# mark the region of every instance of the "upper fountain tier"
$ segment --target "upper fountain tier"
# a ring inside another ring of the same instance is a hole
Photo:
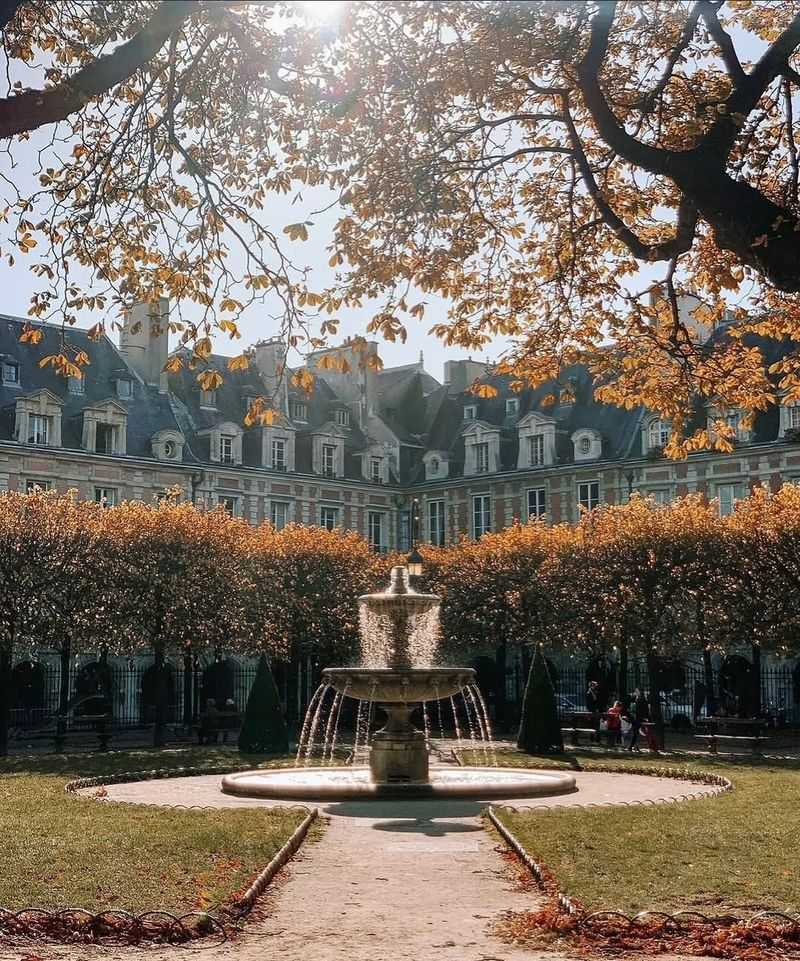
[[[406,567],[393,567],[391,573],[389,588],[381,593],[365,595],[359,598],[360,624],[362,643],[362,663],[359,667],[328,669],[323,672],[323,680],[331,684],[339,691],[352,697],[383,702],[405,702],[430,700],[449,696],[474,680],[474,670],[466,668],[444,668],[431,666],[439,641],[439,613],[440,599],[437,595],[416,593],[410,586]]]

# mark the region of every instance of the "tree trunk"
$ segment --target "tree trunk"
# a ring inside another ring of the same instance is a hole
[[[8,749],[11,703],[11,684],[12,656],[11,649],[2,649],[0,653],[0,756],[8,755]]]
[[[59,699],[58,716],[56,724],[56,736],[55,740],[57,751],[62,748],[66,734],[70,695],[70,671],[72,658],[71,637],[64,637],[60,653]]]
[[[705,694],[706,712],[709,717],[713,716],[716,712],[716,697],[714,687],[714,676],[710,649],[706,646],[703,651],[703,659]]]
[[[503,641],[496,647],[495,661],[494,704],[494,722],[497,729],[505,728],[506,721],[506,683],[507,643]]]
[[[166,664],[164,650],[159,646],[154,649],[155,659],[154,663],[155,669],[155,715],[153,739],[153,746],[157,748],[164,747],[166,740],[166,726],[168,698]]]
[[[756,717],[760,716],[762,708],[761,701],[761,684],[762,678],[761,649],[759,644],[752,644],[752,662],[753,666],[752,675],[751,712],[752,716]]]
[[[193,698],[194,664],[192,653],[185,653],[183,660],[183,669],[184,673],[183,682],[183,723],[188,732],[191,728],[193,720]]]
[[[660,694],[660,674],[658,658],[653,653],[648,653],[647,660],[649,687],[649,697],[650,719],[654,726],[655,738],[660,751],[665,749],[665,737],[663,715]]]
[[[621,638],[620,643],[619,650],[617,688],[619,700],[627,710],[628,704],[628,649],[627,638]]]

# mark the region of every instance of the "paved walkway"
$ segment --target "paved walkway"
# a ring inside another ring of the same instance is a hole
[[[537,895],[519,890],[513,871],[481,826],[479,801],[338,802],[320,808],[328,822],[322,841],[305,845],[288,870],[288,882],[276,886],[260,913],[263,919],[251,921],[238,942],[200,951],[197,957],[211,961],[422,961],[530,961],[551,956],[504,944],[492,934],[493,922],[505,911],[531,909]],[[703,788],[681,781],[641,776],[576,772],[579,793],[530,802],[551,805],[569,805],[678,797]],[[110,786],[107,791],[112,799],[161,804],[213,804],[217,806],[266,806],[269,802],[221,795],[217,775]],[[81,948],[33,948],[23,951],[0,948],[0,958],[87,959],[175,958],[187,953],[155,949],[142,951]]]

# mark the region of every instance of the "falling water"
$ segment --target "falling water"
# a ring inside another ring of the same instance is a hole
[[[304,757],[303,766],[307,766],[312,754],[314,740],[320,719],[321,711],[326,694],[330,687],[330,684],[324,684],[315,710],[310,729]]]
[[[456,705],[453,694],[449,698],[453,714],[458,751],[462,750],[463,744]]]
[[[333,736],[331,741],[329,761],[333,762],[334,758],[339,727],[342,705],[348,694],[349,685],[346,685],[344,690],[341,695],[336,713],[333,730]]]
[[[426,749],[430,751],[430,724],[428,712],[428,702],[423,700],[422,705],[423,722],[425,742]]]
[[[362,699],[359,699],[356,718],[354,742],[352,757],[352,764],[355,765],[358,763],[358,757],[359,745],[364,728],[364,707],[366,702]]]
[[[308,735],[312,717],[318,709],[318,705],[329,685],[324,683],[319,685],[312,698],[308,706],[298,744],[297,752],[295,760],[295,766],[299,766]]]
[[[466,712],[472,749],[476,749],[480,745],[483,751],[484,757],[484,761],[488,763],[488,753],[482,728],[480,724],[479,714],[476,701],[468,684],[461,691]]]
[[[444,730],[444,726],[442,708],[442,701],[439,695],[439,690],[438,685],[435,688],[438,719],[439,736],[441,741],[443,742],[445,737]]]
[[[497,766],[497,758],[495,745],[493,741],[493,733],[491,728],[491,724],[485,700],[479,687],[477,684],[470,684],[473,693],[473,697],[477,698],[479,709],[479,721],[481,722],[488,752],[490,757],[492,766]]]
[[[328,754],[328,750],[336,720],[338,708],[342,699],[343,695],[336,691],[327,719],[325,727],[325,735],[322,754],[322,763],[324,764]]]

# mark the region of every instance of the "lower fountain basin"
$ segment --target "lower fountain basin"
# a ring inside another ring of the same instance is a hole
[[[571,774],[552,771],[535,771],[513,768],[482,768],[478,767],[432,768],[428,783],[374,783],[368,768],[328,767],[324,768],[292,768],[251,771],[226,775],[222,780],[222,792],[233,795],[288,801],[332,801],[395,798],[422,798],[487,800],[559,795],[577,791],[575,779]]]
[[[450,697],[467,685],[475,682],[476,672],[470,668],[371,669],[367,668],[328,668],[323,671],[322,680],[330,684],[339,692],[353,698],[388,703],[403,703],[429,701]]]

